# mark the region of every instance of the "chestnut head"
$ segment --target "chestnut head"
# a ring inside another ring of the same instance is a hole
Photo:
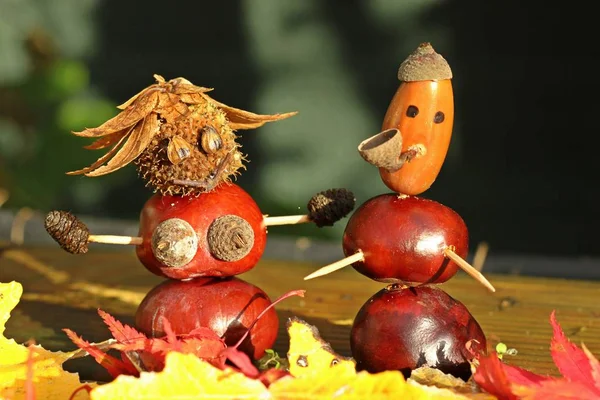
[[[266,243],[266,229],[263,215],[253,198],[236,184],[221,184],[212,191],[195,196],[174,196],[155,194],[146,203],[141,211],[139,236],[144,240],[136,249],[138,258],[147,269],[158,275],[182,280],[205,276],[214,276],[223,277],[236,275],[247,271],[254,267],[263,254]]]

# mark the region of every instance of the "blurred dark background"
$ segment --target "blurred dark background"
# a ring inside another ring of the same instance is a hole
[[[275,215],[303,213],[306,202],[316,191],[342,186],[353,190],[359,203],[386,190],[375,169],[360,158],[355,145],[378,131],[388,103],[397,87],[397,66],[420,42],[429,41],[453,66],[456,110],[455,127],[450,152],[439,178],[425,195],[459,211],[470,229],[472,243],[487,241],[494,253],[572,257],[598,257],[599,191],[596,140],[600,105],[598,72],[599,56],[596,17],[577,2],[550,4],[542,1],[492,0],[381,0],[369,1],[267,0],[208,2],[192,1],[0,0],[0,185],[11,194],[4,211],[27,207],[38,210],[67,209],[77,214],[134,220],[150,192],[137,177],[133,165],[100,178],[70,177],[63,173],[88,165],[102,154],[80,148],[87,142],[68,132],[97,125],[117,113],[114,107],[153,82],[151,74],[158,73],[168,79],[182,76],[201,86],[214,87],[213,97],[227,104],[260,113],[300,111],[297,117],[243,133],[241,143],[251,162],[237,183],[252,194],[266,214]],[[312,226],[271,228],[269,235],[312,236],[339,244],[345,221],[336,227],[318,230]]]

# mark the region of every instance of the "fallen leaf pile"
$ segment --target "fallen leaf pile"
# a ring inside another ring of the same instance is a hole
[[[304,399],[498,399],[502,400],[525,399],[579,399],[583,400],[600,399],[600,363],[585,347],[579,348],[567,339],[552,313],[551,322],[554,332],[551,347],[552,356],[563,378],[541,376],[503,362],[496,353],[478,357],[478,365],[471,381],[465,382],[430,368],[416,369],[407,381],[399,371],[390,371],[374,374],[356,371],[353,359],[338,355],[321,337],[317,328],[298,318],[291,318],[287,323],[290,345],[285,364],[290,369],[272,368],[260,370],[242,353],[234,347],[228,348],[218,336],[208,329],[199,329],[187,335],[174,335],[167,322],[165,338],[149,338],[103,311],[98,312],[114,338],[107,346],[90,343],[66,328],[67,334],[81,350],[70,352],[51,352],[35,345],[23,346],[3,336],[4,326],[22,293],[22,287],[18,282],[0,284],[0,399],[89,399],[98,400],[121,399],[179,399],[183,398]],[[103,384],[82,384],[77,375],[64,371],[61,366],[66,360],[79,356],[86,351],[115,378],[111,382]],[[105,353],[106,346],[121,351],[120,358]],[[276,353],[270,352],[271,361],[276,359]]]

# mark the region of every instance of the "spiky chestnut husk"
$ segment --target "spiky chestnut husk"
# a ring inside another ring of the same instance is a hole
[[[411,371],[422,366],[428,366],[467,380],[471,374],[470,362],[478,353],[486,351],[486,338],[479,324],[464,305],[437,287],[429,286],[405,287],[397,284],[393,284],[379,291],[364,304],[356,315],[351,331],[351,352],[357,363],[357,369],[375,373],[387,370],[400,370],[408,377]]]
[[[270,306],[271,301],[266,293],[258,287],[238,278],[217,279],[213,278],[199,278],[186,282],[167,280],[153,288],[145,297],[136,311],[135,324],[139,330],[153,337],[164,337],[163,317],[167,319],[176,334],[187,334],[197,328],[204,327],[212,329],[215,333],[223,338],[228,346],[235,345],[241,338],[260,313]],[[272,348],[278,333],[279,321],[275,308],[271,308],[256,321],[248,336],[238,348],[254,359],[259,359],[267,349]]]
[[[135,161],[139,175],[146,183],[150,187],[164,195],[187,195],[194,194],[198,195],[205,190],[201,187],[195,187],[173,184],[174,180],[184,180],[200,182],[215,186],[222,182],[229,182],[240,173],[240,168],[244,167],[242,163],[245,159],[239,150],[239,146],[236,142],[237,136],[231,128],[224,112],[213,103],[207,101],[190,106],[188,114],[179,116],[171,122],[161,122],[159,130],[146,149]],[[178,164],[171,163],[167,156],[167,149],[170,142],[175,135],[184,139],[190,146],[189,155]],[[202,132],[206,127],[212,127],[217,131],[222,142],[220,148],[210,154],[206,153],[201,146]]]
[[[78,136],[97,139],[85,148],[95,150],[113,147],[89,167],[67,173],[71,175],[84,174],[89,177],[95,177],[111,173],[135,161],[140,175],[154,191],[166,195],[183,195],[198,194],[210,191],[220,183],[229,181],[239,173],[244,157],[240,152],[234,131],[242,129],[255,129],[267,123],[287,118],[296,114],[296,112],[270,115],[260,115],[228,106],[213,99],[207,95],[212,89],[197,86],[182,77],[166,81],[161,75],[155,75],[156,83],[148,87],[118,107],[122,112],[96,128],[88,128],[80,132],[72,132]]]

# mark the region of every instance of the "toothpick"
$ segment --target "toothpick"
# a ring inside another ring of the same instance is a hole
[[[89,235],[88,242],[102,243],[107,244],[132,245],[142,245],[143,241],[142,237],[130,236],[105,235]]]
[[[321,268],[315,271],[304,278],[304,280],[309,280],[318,277],[326,275],[350,265],[356,262],[364,261],[364,254],[359,250],[358,252],[343,259],[337,261]]]
[[[450,259],[458,265],[461,269],[480,283],[492,292],[496,291],[493,285],[481,273],[467,262],[455,252],[454,246],[449,246],[444,249],[444,255]]]
[[[311,217],[308,214],[304,215],[300,215],[280,216],[274,217],[264,216],[264,222],[265,226],[271,226],[286,225],[307,223],[312,222]]]

